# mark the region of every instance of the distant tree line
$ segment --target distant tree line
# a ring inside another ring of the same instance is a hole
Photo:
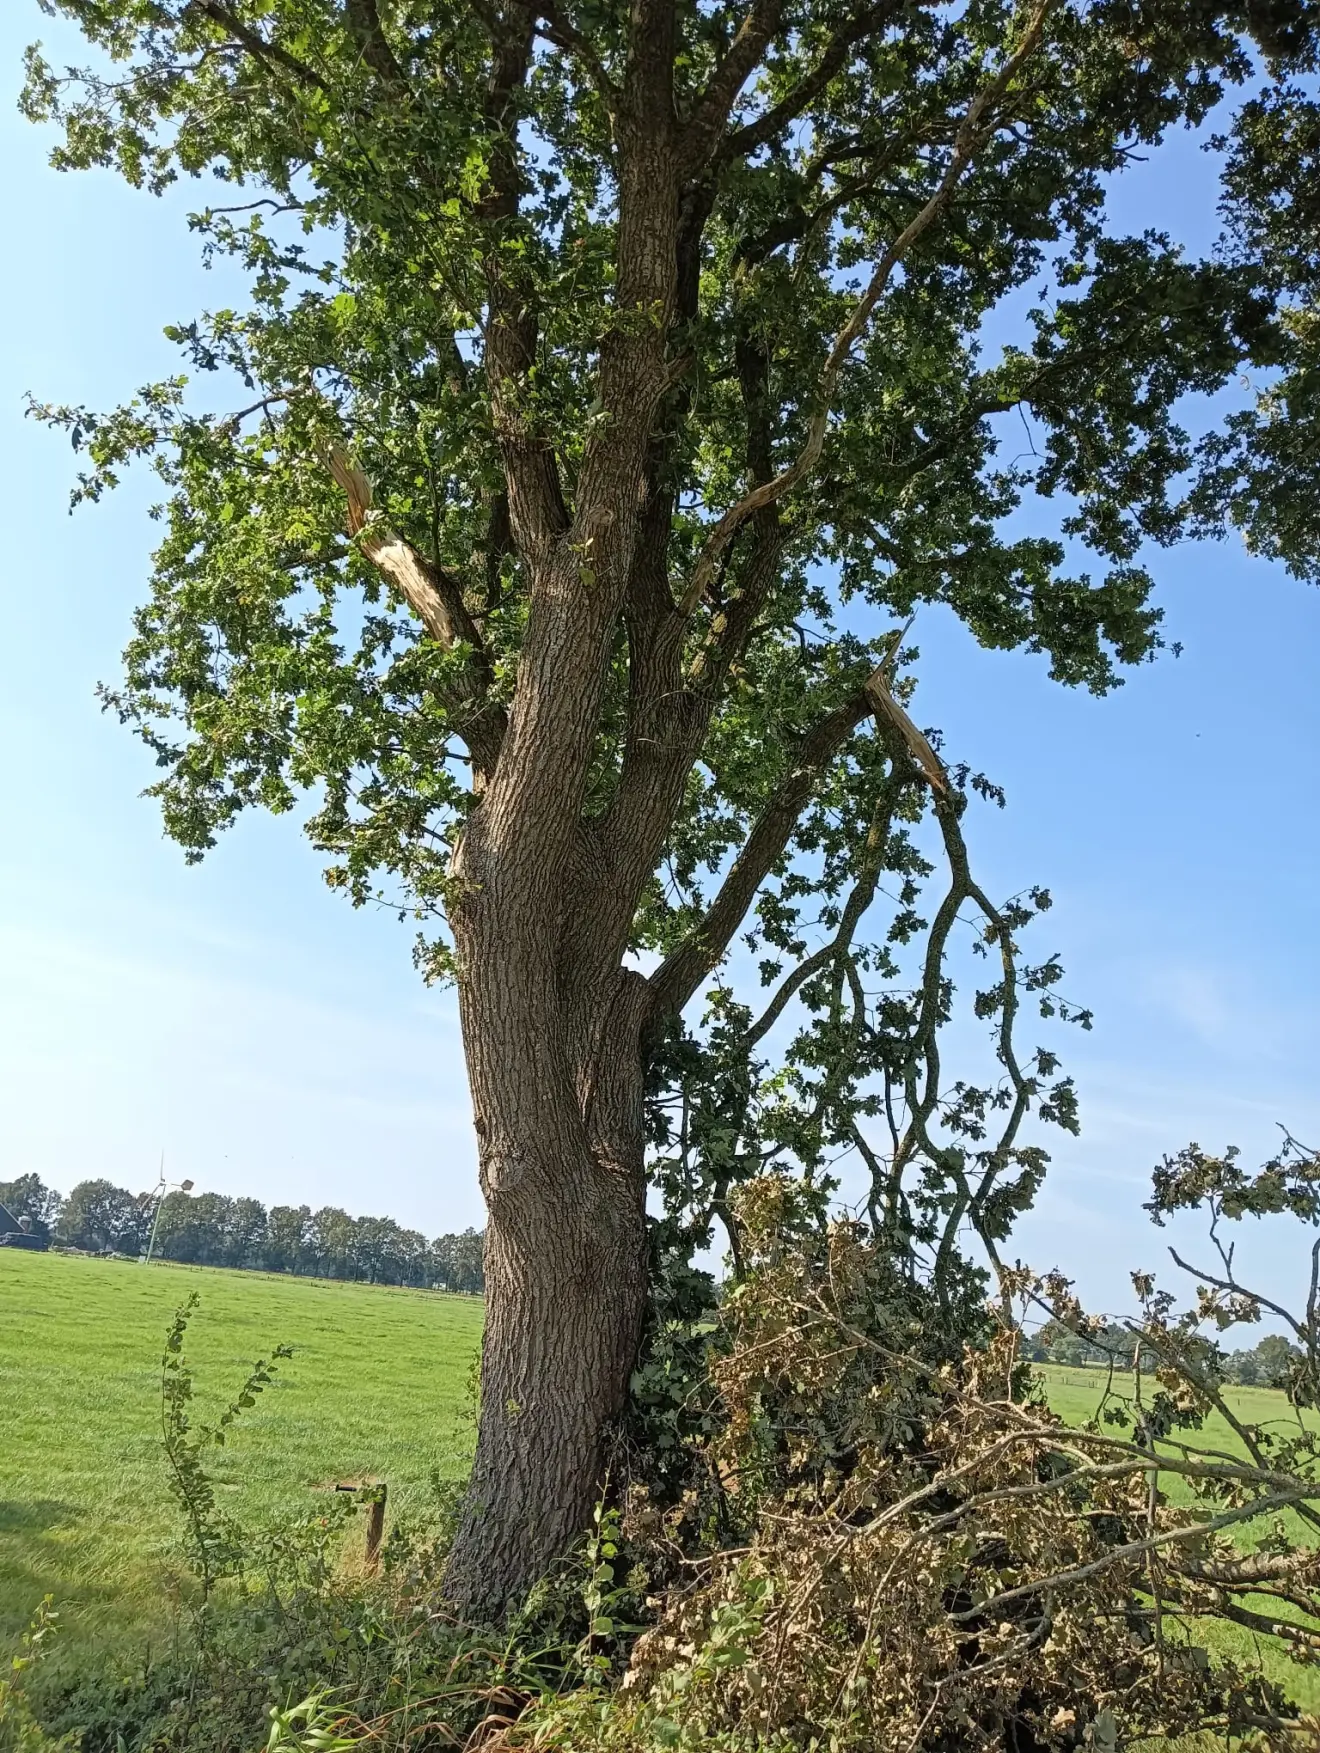
[[[389,1218],[353,1217],[340,1208],[279,1205],[267,1209],[257,1199],[174,1191],[161,1202],[153,1254],[173,1261],[475,1293],[483,1291],[483,1235],[474,1229],[429,1239]],[[145,1250],[157,1209],[153,1193],[135,1195],[103,1178],[82,1181],[64,1198],[31,1173],[0,1185],[0,1203],[19,1219],[29,1218],[32,1233],[57,1245],[137,1256]]]
[[[1115,1368],[1131,1371],[1135,1341],[1124,1327],[1114,1324],[1102,1328],[1093,1339],[1082,1338],[1060,1322],[1050,1321],[1033,1334],[1025,1336],[1025,1351],[1032,1362],[1047,1362],[1075,1367],[1107,1366],[1112,1362]]]
[[[1138,1340],[1126,1327],[1114,1323],[1100,1330],[1093,1339],[1083,1338],[1061,1323],[1051,1321],[1027,1338],[1026,1349],[1031,1360],[1080,1367],[1108,1367],[1111,1361],[1115,1368],[1129,1372],[1133,1366],[1133,1356]],[[1280,1334],[1268,1334],[1252,1350],[1240,1349],[1224,1357],[1224,1376],[1231,1382],[1246,1386],[1285,1387],[1292,1364],[1303,1356],[1299,1348]]]
[[[1264,1336],[1254,1348],[1235,1351],[1227,1357],[1226,1372],[1230,1379],[1244,1386],[1285,1387],[1295,1363],[1303,1358],[1302,1350],[1277,1333]]]

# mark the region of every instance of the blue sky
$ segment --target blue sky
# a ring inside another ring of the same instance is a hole
[[[66,515],[74,462],[64,441],[23,418],[22,395],[106,405],[177,366],[162,325],[237,296],[200,267],[183,219],[197,191],[154,202],[101,175],[60,178],[44,166],[48,143],[14,113],[21,46],[33,36],[61,40],[32,0],[19,0],[0,15],[0,153],[6,166],[11,268],[0,284],[0,473],[7,508],[0,618],[0,1179],[32,1168],[57,1187],[100,1173],[137,1188],[150,1182],[163,1149],[168,1173],[208,1189],[389,1214],[432,1233],[482,1221],[453,997],[424,989],[412,966],[410,928],[348,906],[322,886],[315,857],[288,819],[246,818],[201,868],[187,868],[139,792],[152,776],[146,753],[97,708],[94,684],[114,677],[154,535],[145,476],[97,507]],[[928,612],[914,631],[922,652],[918,721],[944,726],[950,756],[970,759],[1008,788],[1008,810],[977,806],[967,828],[985,886],[1001,894],[1041,881],[1056,897],[1034,945],[1063,955],[1068,995],[1096,1011],[1094,1032],[1064,1039],[1083,1102],[1083,1136],[1065,1144],[1037,1210],[1021,1225],[1014,1250],[1040,1266],[1062,1265],[1096,1307],[1125,1303],[1128,1266],[1160,1266],[1164,1242],[1140,1211],[1153,1162],[1189,1139],[1269,1152],[1279,1123],[1320,1140],[1320,888],[1317,884],[1320,595],[1228,543],[1156,556],[1169,637],[1184,645],[1101,701],[1052,685],[1040,659],[979,652],[957,627]],[[1181,142],[1121,201],[1125,223],[1190,224],[1206,187],[1197,153]],[[1285,1289],[1301,1272],[1299,1244],[1285,1229],[1250,1232],[1245,1256]]]

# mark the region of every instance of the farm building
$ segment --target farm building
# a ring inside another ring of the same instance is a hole
[[[13,1215],[6,1206],[0,1203],[0,1245],[40,1250],[48,1248],[49,1242],[42,1236],[32,1233],[30,1219],[21,1220]]]

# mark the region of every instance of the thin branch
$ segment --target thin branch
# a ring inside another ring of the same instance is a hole
[[[538,34],[579,61],[601,100],[612,127],[621,95],[591,43],[550,0],[541,0],[535,9],[543,22]]]
[[[1172,1367],[1192,1383],[1196,1390],[1219,1414],[1246,1450],[1255,1465],[1262,1470],[1268,1469],[1269,1459],[1250,1426],[1244,1423],[1227,1401],[1219,1383],[1209,1377],[1189,1359],[1184,1348],[1177,1346],[1172,1333],[1149,1325],[1138,1328],[1130,1321],[1124,1324],[1168,1367]],[[1295,1507],[1298,1514],[1320,1532],[1320,1514],[1308,1504],[1300,1503]]]
[[[800,816],[828,766],[851,733],[873,711],[865,686],[828,714],[801,739],[788,771],[770,796],[704,918],[650,978],[653,991],[652,1015],[677,1014],[726,952],[760,886],[782,856]]]
[[[740,1052],[750,1050],[764,1037],[795,994],[812,975],[847,955],[857,928],[874,896],[883,864],[883,854],[888,841],[892,806],[879,815],[869,831],[857,878],[845,904],[838,930],[831,940],[801,962],[784,979],[761,1015],[739,1039],[736,1049]]]
[[[232,14],[219,0],[191,0],[196,9],[226,31],[257,60],[265,64],[274,63],[301,82],[328,93],[330,88],[320,75],[277,43],[269,41]]]
[[[1195,1267],[1181,1258],[1174,1248],[1170,1247],[1169,1252],[1175,1263],[1192,1277],[1232,1294],[1250,1297],[1252,1301],[1273,1312],[1286,1322],[1305,1344],[1307,1339],[1306,1331],[1290,1313],[1287,1309],[1256,1291],[1248,1290],[1233,1278],[1222,1279]]]
[[[220,422],[220,428],[236,431],[241,421],[254,413],[266,411],[272,407],[286,402],[304,392],[298,385],[285,390],[273,392],[226,416]]]
[[[952,155],[936,190],[880,258],[870,282],[834,342],[819,375],[807,439],[794,461],[770,481],[755,486],[723,514],[707,535],[679,608],[689,617],[703,601],[724,549],[747,518],[783,497],[811,473],[822,452],[837,381],[898,264],[948,205],[964,172],[994,132],[993,108],[1039,41],[1052,0],[1040,0],[1017,48],[1009,55],[995,78],[973,99],[956,134]]]
[[[1113,1547],[1101,1558],[1000,1593],[950,1615],[956,1621],[965,1621],[999,1612],[1008,1603],[1038,1595],[1045,1588],[1057,1589],[1080,1582],[1123,1560],[1145,1556],[1148,1552],[1165,1546],[1199,1542],[1211,1534],[1256,1518],[1273,1509],[1294,1506],[1317,1492],[1317,1487],[1295,1480],[1292,1489],[1276,1491],[1201,1522],[1164,1530],[1148,1538]]]
[[[251,212],[263,207],[269,208],[273,215],[306,210],[306,203],[298,201],[279,202],[273,198],[268,197],[257,199],[251,202],[232,205],[209,207],[204,210],[204,217],[228,215]]]

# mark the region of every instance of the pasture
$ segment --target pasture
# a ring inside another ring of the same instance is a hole
[[[160,1442],[159,1357],[171,1313],[195,1289],[201,1298],[186,1348],[196,1374],[198,1419],[219,1410],[255,1359],[283,1340],[296,1353],[209,1463],[231,1513],[251,1529],[289,1523],[316,1509],[318,1490],[339,1480],[380,1477],[390,1484],[390,1518],[424,1518],[431,1503],[431,1478],[461,1479],[473,1445],[470,1380],[482,1330],[480,1301],[434,1293],[225,1270],[4,1251],[0,1257],[0,1649],[17,1637],[43,1594],[53,1594],[63,1624],[58,1646],[70,1659],[91,1644],[108,1653],[158,1639],[170,1627],[174,1579],[180,1575],[177,1514],[167,1491]],[[1216,1647],[1248,1660],[1258,1656],[1307,1708],[1320,1708],[1320,1686],[1313,1675],[1235,1627],[1210,1627]],[[1046,1366],[1041,1372],[1054,1408],[1073,1424],[1093,1416],[1105,1385],[1101,1371]],[[1231,1401],[1251,1421],[1290,1417],[1282,1394],[1236,1388]],[[1210,1425],[1205,1439],[1215,1447],[1236,1447],[1230,1430]]]
[[[1037,1367],[1046,1384],[1050,1407],[1070,1424],[1080,1424],[1094,1416],[1105,1391],[1106,1373],[1103,1369],[1045,1365]],[[1230,1387],[1226,1392],[1227,1403],[1244,1422],[1254,1424],[1295,1423],[1296,1415],[1280,1392],[1267,1388]],[[1206,1445],[1242,1453],[1238,1439],[1218,1413],[1207,1420],[1203,1432]],[[1112,1393],[1120,1398],[1131,1398],[1130,1378],[1115,1374]],[[1314,1427],[1320,1420],[1310,1413],[1306,1421]]]
[[[167,1620],[171,1577],[178,1574],[176,1509],[167,1492],[161,1450],[159,1359],[171,1313],[194,1289],[201,1296],[186,1348],[196,1375],[196,1417],[203,1422],[238,1388],[252,1362],[282,1341],[296,1348],[272,1387],[234,1427],[228,1446],[212,1453],[210,1470],[223,1488],[226,1510],[253,1528],[296,1519],[317,1508],[316,1487],[373,1475],[389,1482],[391,1517],[425,1510],[431,1476],[462,1477],[470,1454],[469,1378],[480,1339],[482,1304],[474,1298],[275,1275],[2,1250],[0,1254],[0,1645],[21,1631],[43,1594],[52,1593],[62,1621],[61,1645],[103,1644],[157,1629]]]

